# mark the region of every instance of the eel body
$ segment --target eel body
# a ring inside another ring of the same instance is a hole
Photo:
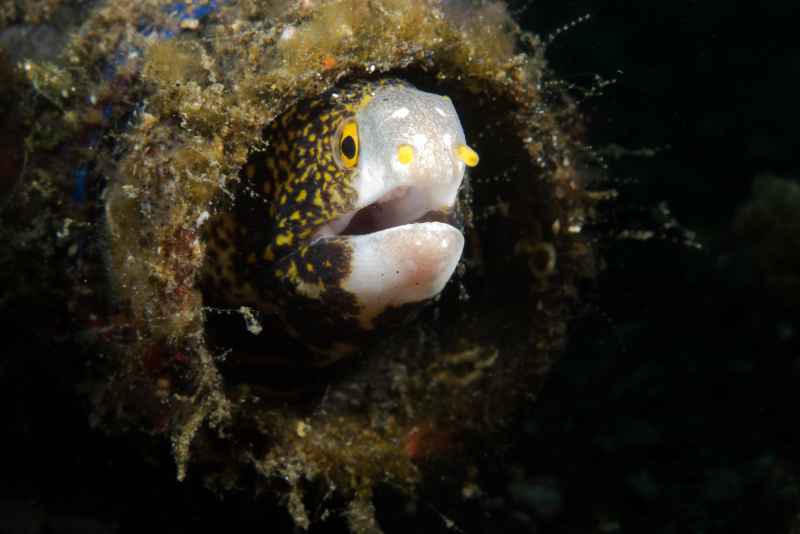
[[[205,279],[213,301],[230,306],[248,306],[279,317],[288,333],[313,351],[320,366],[351,353],[384,328],[406,320],[443,289],[459,262],[464,242],[457,220],[456,198],[467,168],[478,163],[478,155],[468,147],[456,110],[448,97],[420,91],[403,81],[390,79],[349,84],[298,104],[271,123],[264,131],[267,148],[255,154],[242,172],[246,186],[231,211],[216,216],[208,223]]]

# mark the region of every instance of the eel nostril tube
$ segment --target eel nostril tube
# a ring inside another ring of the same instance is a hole
[[[464,144],[458,144],[455,149],[455,153],[459,160],[469,167],[475,167],[479,161],[479,157],[477,153],[472,149],[468,146]]]

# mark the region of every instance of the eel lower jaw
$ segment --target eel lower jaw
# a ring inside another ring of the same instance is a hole
[[[429,191],[424,188],[401,186],[392,189],[371,204],[342,216],[321,228],[314,237],[317,241],[332,238],[346,241],[351,251],[350,272],[341,287],[356,297],[361,308],[360,318],[363,326],[370,328],[373,319],[388,308],[429,300],[441,292],[458,265],[464,247],[464,238],[461,232],[451,224],[430,221],[429,213],[446,213],[452,210],[452,206],[435,206]]]
[[[372,319],[391,307],[426,301],[440,293],[456,269],[463,250],[464,237],[458,229],[448,224],[439,222],[419,222],[392,227],[368,234],[345,236],[351,247],[351,271],[341,287],[356,296],[361,307],[360,318],[364,327],[371,327]]]

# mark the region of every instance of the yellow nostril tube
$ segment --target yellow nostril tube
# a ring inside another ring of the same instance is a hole
[[[460,143],[455,150],[457,157],[469,167],[475,167],[479,161],[479,157],[477,153],[472,149],[466,145]]]
[[[414,150],[412,146],[407,144],[401,144],[398,148],[397,153],[397,157],[400,163],[404,165],[408,165],[413,161],[414,155]]]

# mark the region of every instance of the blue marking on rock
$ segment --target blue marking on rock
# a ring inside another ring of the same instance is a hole
[[[88,171],[87,167],[82,165],[73,171],[74,185],[73,195],[72,196],[74,201],[81,203],[86,201]]]

